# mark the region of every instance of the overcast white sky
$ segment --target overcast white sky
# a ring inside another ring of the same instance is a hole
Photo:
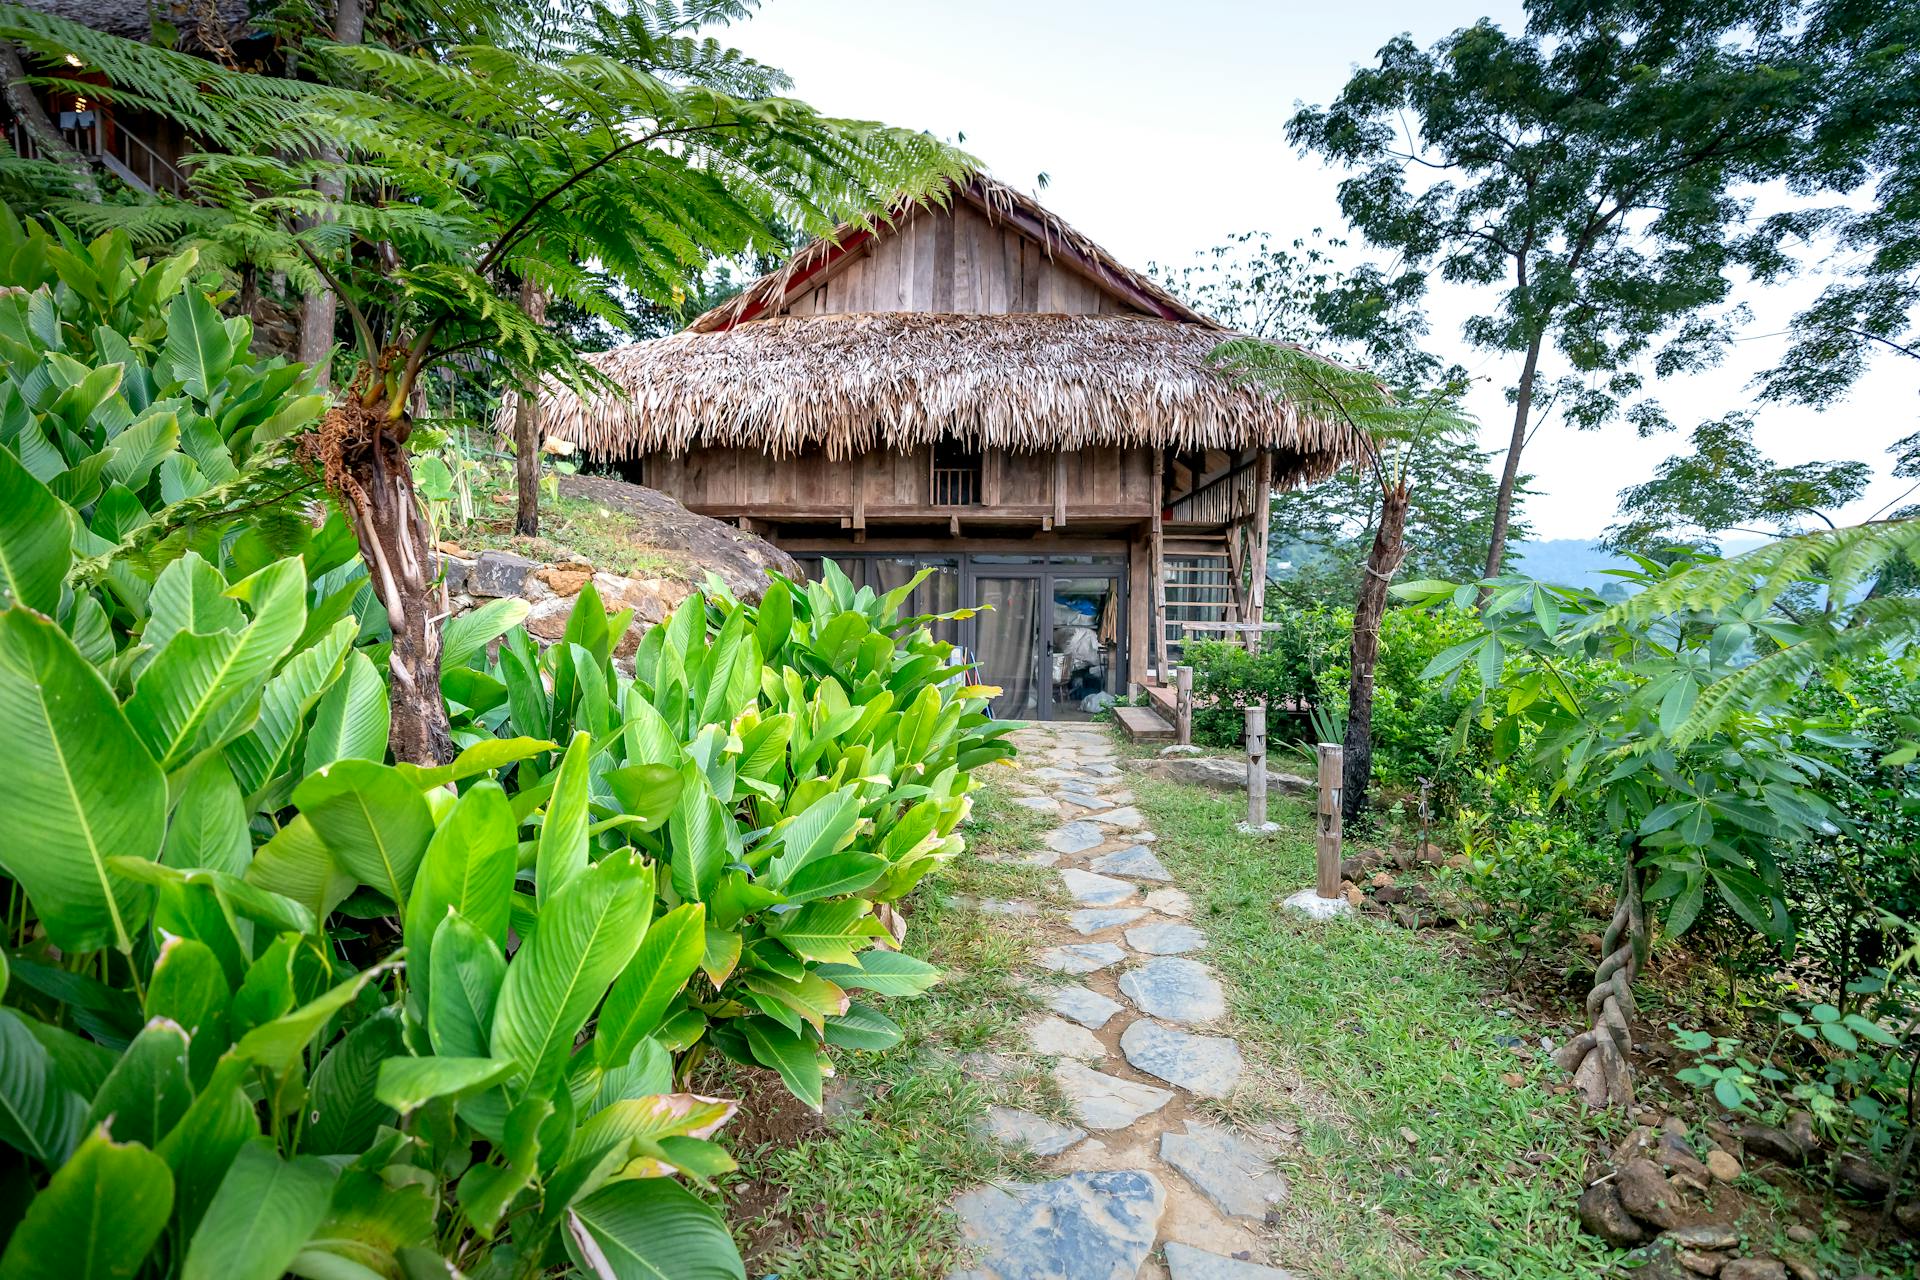
[[[1240,230],[1266,230],[1287,241],[1319,227],[1344,232],[1334,193],[1339,174],[1288,146],[1283,127],[1298,103],[1325,104],[1391,35],[1407,30],[1423,45],[1487,15],[1511,31],[1524,24],[1519,4],[1476,0],[1345,0],[881,0],[766,0],[760,15],[726,35],[732,43],[794,76],[797,95],[826,111],[958,136],[1000,178],[1028,190],[1042,172],[1051,180],[1041,200],[1130,265],[1181,264]],[[1884,477],[1886,446],[1915,429],[1920,360],[1882,359],[1848,402],[1824,414],[1773,405],[1759,410],[1758,444],[1780,463],[1860,457],[1884,473],[1850,515],[1861,519],[1899,494],[1909,482]],[[1528,511],[1538,537],[1591,537],[1613,519],[1618,489],[1646,478],[1658,461],[1683,448],[1679,434],[1642,441],[1625,425],[1586,435],[1550,423],[1536,435],[1523,464],[1537,479]],[[1662,384],[1657,392],[1681,427],[1749,404],[1746,380],[1778,359],[1786,320],[1815,290],[1797,285],[1744,293],[1755,317],[1723,369]],[[1457,294],[1433,299],[1435,350],[1484,376],[1473,398],[1487,446],[1504,448],[1511,422],[1503,391],[1514,375],[1508,358],[1471,350],[1459,339],[1458,322],[1476,303]]]

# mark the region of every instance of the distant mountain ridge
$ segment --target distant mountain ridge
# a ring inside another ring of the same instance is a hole
[[[1507,561],[1508,569],[1545,582],[1598,590],[1619,580],[1608,575],[1605,571],[1633,567],[1632,562],[1601,547],[1592,539],[1567,538],[1563,539],[1533,540],[1512,544]],[[1723,555],[1734,555],[1754,548],[1768,540],[1762,537],[1741,535],[1719,539]]]

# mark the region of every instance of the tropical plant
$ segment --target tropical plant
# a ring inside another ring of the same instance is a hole
[[[1591,1104],[1625,1106],[1631,1099],[1632,984],[1650,944],[1647,903],[1664,903],[1668,933],[1681,934],[1700,918],[1712,894],[1748,926],[1785,948],[1795,933],[1779,870],[1779,849],[1813,843],[1835,832],[1846,819],[1817,787],[1833,753],[1860,745],[1849,724],[1796,711],[1800,691],[1844,659],[1903,648],[1920,628],[1920,608],[1901,598],[1857,598],[1862,582],[1920,547],[1920,524],[1899,522],[1802,535],[1733,559],[1660,565],[1648,560],[1624,577],[1642,590],[1613,606],[1593,592],[1507,578],[1475,584],[1409,583],[1395,590],[1411,602],[1464,604],[1488,591],[1484,631],[1437,656],[1426,673],[1437,680],[1472,663],[1485,687],[1470,712],[1488,734],[1494,754],[1532,767],[1560,795],[1596,805],[1619,840],[1621,889],[1587,1004],[1594,1027],[1555,1052]],[[1797,617],[1776,607],[1792,590],[1812,586],[1831,606]]]
[[[896,196],[929,196],[972,163],[926,134],[827,117],[777,93],[778,77],[726,48],[653,22],[651,5],[627,16],[591,5],[572,36],[524,50],[472,44],[411,54],[372,44],[314,47],[307,55],[340,68],[332,86],[248,75],[9,6],[0,9],[0,34],[46,57],[52,81],[162,112],[224,149],[197,157],[192,178],[197,204],[90,210],[95,219],[127,218],[145,234],[207,236],[337,295],[352,321],[358,369],[327,417],[319,442],[329,487],[349,512],[392,632],[393,750],[407,762],[444,764],[453,747],[438,690],[441,654],[427,594],[438,570],[406,457],[422,374],[451,357],[481,352],[511,386],[552,374],[580,386],[597,385],[591,366],[515,302],[519,280],[598,317],[619,319],[614,287],[663,300],[710,260],[776,240],[784,227],[825,234],[842,221],[869,221]],[[351,180],[337,198],[326,190],[344,168]]]

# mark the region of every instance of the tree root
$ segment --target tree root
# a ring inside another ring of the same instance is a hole
[[[1555,1063],[1573,1074],[1575,1086],[1590,1107],[1628,1109],[1633,1104],[1632,1043],[1631,1022],[1637,1011],[1631,988],[1647,949],[1647,927],[1635,854],[1630,851],[1616,910],[1603,939],[1603,953],[1585,1004],[1592,1027],[1552,1053]]]

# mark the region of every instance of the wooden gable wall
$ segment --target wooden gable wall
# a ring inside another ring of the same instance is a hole
[[[775,314],[800,316],[893,311],[974,314],[1037,313],[1092,314],[1143,314],[1142,310],[1080,271],[1062,250],[1050,255],[1047,247],[1007,223],[993,221],[971,203],[956,200],[949,208],[918,209],[903,225],[869,240],[828,269],[800,283]]]

